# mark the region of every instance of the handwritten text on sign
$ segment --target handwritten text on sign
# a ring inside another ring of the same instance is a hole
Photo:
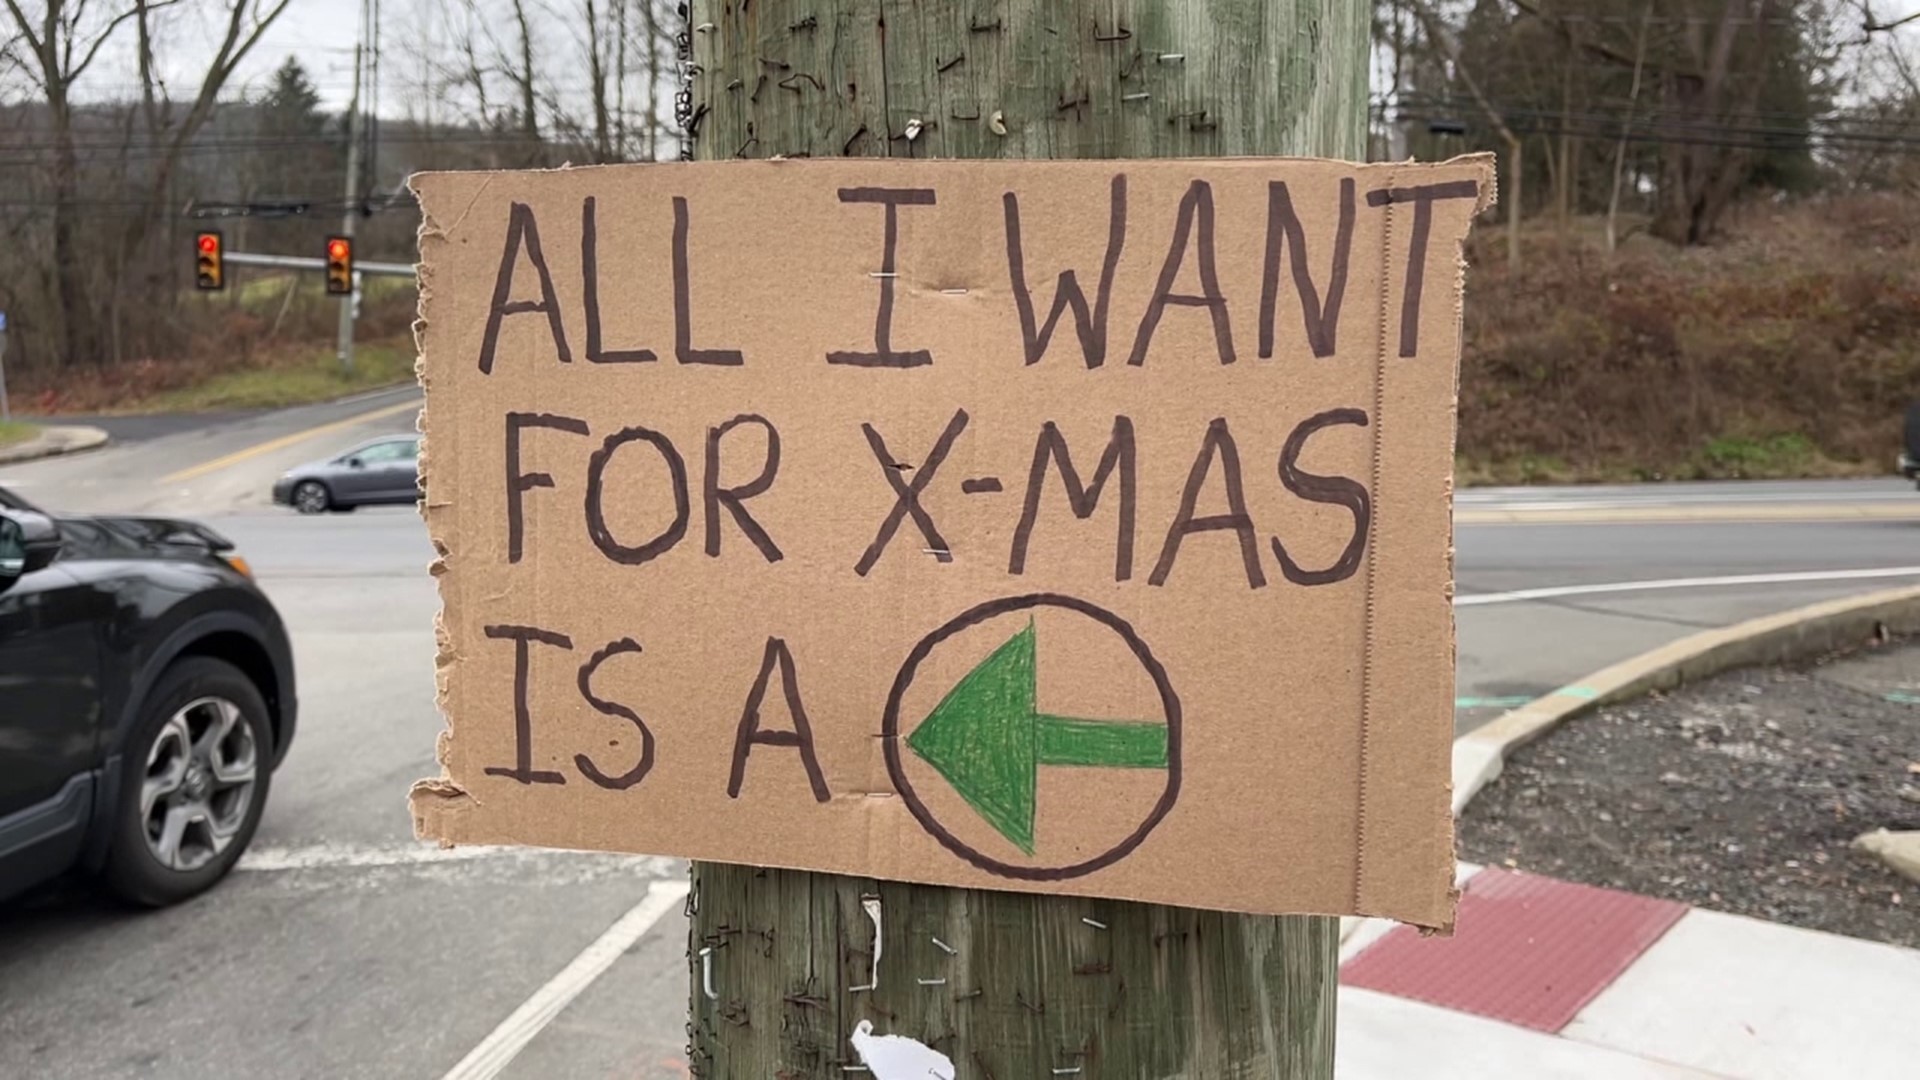
[[[428,522],[442,554],[447,779],[421,785],[414,800],[423,832],[447,839],[634,850],[973,885],[1077,891],[1249,910],[1377,911],[1435,924],[1447,918],[1446,737],[1450,727],[1449,498],[1460,240],[1491,185],[1484,161],[1393,167],[1248,160],[1058,164],[800,163],[422,176]]]

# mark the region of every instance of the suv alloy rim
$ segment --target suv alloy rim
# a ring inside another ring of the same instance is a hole
[[[142,829],[151,852],[162,865],[177,871],[195,871],[225,851],[241,828],[254,797],[259,755],[251,729],[237,705],[221,697],[205,697],[192,701],[174,713],[159,732],[149,752],[141,793]]]

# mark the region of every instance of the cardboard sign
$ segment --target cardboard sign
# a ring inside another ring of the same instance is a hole
[[[1451,485],[1463,236],[1494,192],[1488,158],[1429,165],[1244,159],[1052,163],[803,160],[419,176],[426,511],[444,603],[439,661],[445,777],[415,787],[418,832],[445,841],[621,850],[965,886],[1098,895],[1251,912],[1370,913],[1441,927],[1453,918],[1449,759],[1452,730]]]

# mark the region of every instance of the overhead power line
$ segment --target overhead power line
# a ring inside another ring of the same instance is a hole
[[[1899,118],[1865,116],[1852,111],[1757,110],[1741,110],[1739,116],[1743,122],[1749,120],[1775,121],[1785,125],[1797,124],[1867,126],[1904,126],[1909,122]],[[1395,106],[1470,109],[1478,111],[1479,105],[1468,96],[1417,91],[1405,91],[1395,95],[1375,95],[1374,108]],[[1691,116],[1655,102],[1643,101],[1636,103],[1626,98],[1599,96],[1581,103],[1582,110],[1624,114],[1631,111],[1638,117],[1658,118]],[[1557,112],[1558,106],[1539,101],[1530,101],[1525,103],[1495,103],[1503,108],[1535,108]]]
[[[1625,111],[1564,110],[1490,103],[1503,121],[1516,128],[1524,125],[1530,133],[1566,134],[1675,144],[1774,149],[1797,141],[1840,148],[1882,148],[1905,152],[1920,150],[1920,117],[1909,123],[1856,124],[1850,119],[1811,116],[1800,126],[1763,125],[1676,117],[1671,114],[1630,114]],[[1382,107],[1380,116],[1400,119],[1462,121],[1471,125],[1482,121],[1479,104],[1462,99],[1434,99],[1400,107]]]

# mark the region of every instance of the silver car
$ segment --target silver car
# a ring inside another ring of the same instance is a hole
[[[273,485],[272,496],[276,504],[288,505],[304,514],[351,510],[361,505],[412,504],[419,498],[417,466],[420,438],[418,434],[385,437],[362,443],[335,456],[296,467],[285,474]]]

